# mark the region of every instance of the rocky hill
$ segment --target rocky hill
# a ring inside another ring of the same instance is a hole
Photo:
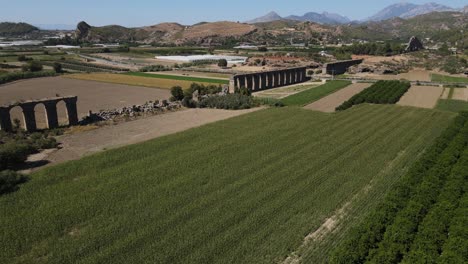
[[[31,33],[39,30],[38,28],[29,24],[25,23],[17,23],[5,22],[1,22],[0,25],[0,36],[18,36]]]

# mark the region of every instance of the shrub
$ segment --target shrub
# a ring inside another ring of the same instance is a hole
[[[31,145],[26,142],[22,142],[18,143],[14,142],[10,142],[2,145],[0,145],[0,170],[12,169],[24,163],[29,155],[35,152],[35,148]]]
[[[140,68],[140,72],[153,72],[166,71],[170,71],[171,69],[172,68],[161,65],[149,65],[151,66],[147,66]]]
[[[181,86],[175,86],[171,88],[171,93],[173,101],[179,101],[183,99],[184,97],[184,92]]]
[[[22,66],[22,70],[25,72],[38,72],[43,70],[43,68],[42,64],[36,61],[32,61],[27,64]]]
[[[0,84],[4,84],[10,82],[19,80],[24,79],[36,78],[41,77],[51,76],[55,76],[57,74],[53,71],[47,71],[33,72],[27,71],[25,72],[14,72],[7,74],[0,75]]]
[[[238,94],[229,94],[222,96],[210,96],[201,100],[197,105],[201,108],[206,108],[229,109],[236,110],[241,109],[248,109],[257,105],[258,105],[251,96],[244,95]]]
[[[220,59],[218,62],[218,66],[221,67],[227,67],[228,63],[226,59]]]
[[[13,171],[7,170],[5,171],[0,171],[0,195],[16,191],[18,189],[18,185],[26,182],[29,179],[25,176],[20,174]]]
[[[53,65],[54,71],[57,73],[62,73],[63,71],[62,64],[61,64],[57,62],[56,61]]]

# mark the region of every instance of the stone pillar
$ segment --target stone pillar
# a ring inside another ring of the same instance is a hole
[[[267,75],[267,88],[273,88],[274,86],[272,82],[273,82],[273,74],[270,72],[268,72]]]
[[[283,85],[285,86],[289,85],[289,83],[287,79],[287,70],[283,70],[282,73]]]
[[[293,79],[293,70],[288,70],[287,75],[288,73],[288,76],[289,84],[293,84],[295,83]]]
[[[253,79],[252,75],[246,75],[246,88],[251,91],[252,91],[253,85]]]
[[[10,113],[10,108],[8,107],[0,107],[0,130],[9,132],[13,130]]]
[[[292,75],[293,73],[293,77],[294,83],[298,83],[299,81],[299,79],[297,77],[298,70],[296,69],[294,69]]]
[[[253,81],[253,85],[252,90],[254,91],[258,91],[260,87],[260,83],[259,85],[260,79],[260,75],[258,74],[253,74],[252,77]]]
[[[77,102],[77,97],[68,97],[70,98],[65,98],[64,101],[66,105],[67,113],[69,124],[70,126],[77,125],[79,120],[78,121]]]
[[[55,101],[48,101],[43,103],[45,107],[46,113],[46,114],[47,127],[50,129],[59,127],[58,117],[57,110],[57,102]]]
[[[260,76],[261,81],[260,82],[260,89],[262,90],[267,89],[267,73],[261,73]]]
[[[23,118],[25,126],[25,130],[29,132],[32,132],[37,130],[37,127],[35,115],[35,111],[34,109],[36,105],[36,103],[25,103],[21,105],[20,105],[23,111]]]
[[[283,85],[284,78],[283,80],[281,71],[277,71],[279,72],[276,72],[276,78],[277,76],[276,85],[278,87]]]

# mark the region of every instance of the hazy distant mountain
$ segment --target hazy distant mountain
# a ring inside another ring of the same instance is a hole
[[[324,12],[321,14],[313,12],[309,12],[301,16],[296,16],[294,15],[286,17],[286,19],[301,21],[308,21],[317,23],[322,24],[328,24],[332,25],[339,24],[343,24],[351,22],[349,18],[342,16],[341,15],[332,13]]]
[[[275,12],[273,11],[265,15],[254,19],[246,22],[247,23],[251,24],[260,23],[270,22],[279,20],[283,20],[284,19]]]
[[[434,12],[457,11],[453,8],[435,3],[430,3],[419,5],[414,4],[410,3],[400,3],[392,5],[385,8],[376,14],[367,19],[371,21],[380,21],[390,19],[395,17],[406,18],[411,18],[416,16]]]

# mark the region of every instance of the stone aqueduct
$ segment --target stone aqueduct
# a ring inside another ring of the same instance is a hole
[[[34,100],[19,103],[5,106],[0,106],[0,130],[9,131],[13,130],[12,122],[10,114],[11,109],[18,106],[22,109],[25,129],[27,131],[33,131],[37,130],[37,126],[35,114],[35,106],[42,104],[45,108],[47,128],[57,128],[59,125],[57,109],[57,104],[62,101],[65,103],[69,125],[74,125],[78,124],[77,100],[77,96],[70,96],[68,97],[59,97],[50,99]]]
[[[299,67],[297,68],[292,68],[280,70],[261,72],[245,74],[237,74],[232,77],[230,81],[230,92],[233,93],[236,87],[240,88],[244,87],[254,92],[272,88],[294,84],[299,83],[306,81],[306,67]]]

